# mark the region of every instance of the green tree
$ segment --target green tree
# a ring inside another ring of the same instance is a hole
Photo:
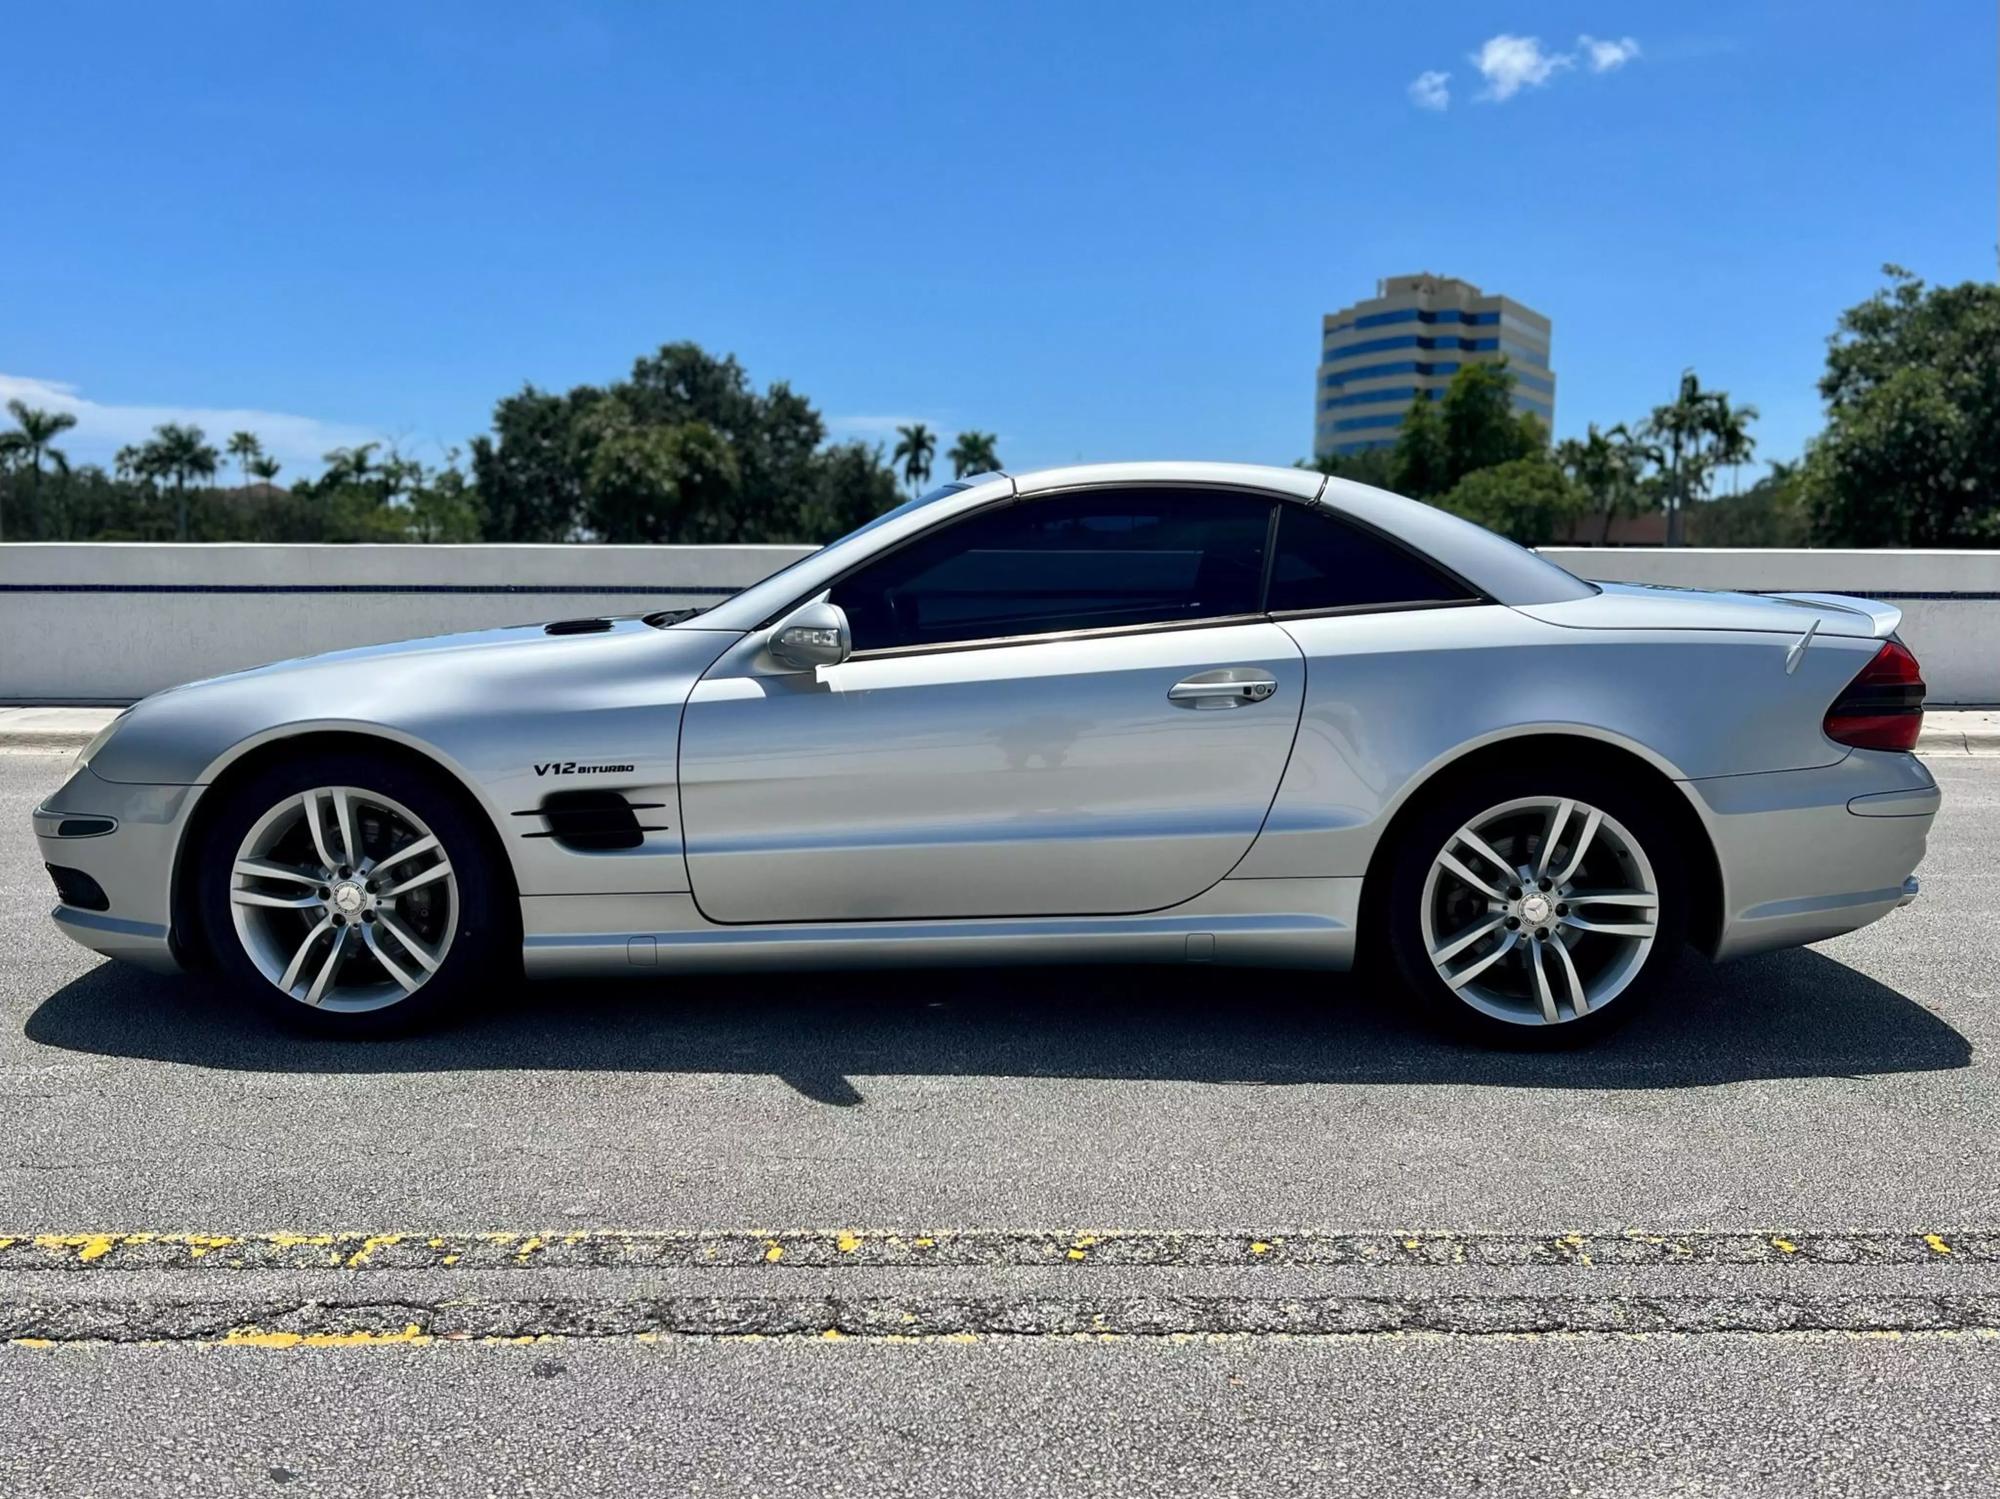
[[[448,451],[444,468],[436,471],[418,468],[415,483],[407,495],[409,540],[424,543],[463,543],[479,541],[481,519],[477,495],[458,466],[458,450]]]
[[[930,479],[936,446],[936,437],[923,422],[897,427],[899,439],[892,455],[892,461],[900,466],[904,480],[913,492],[920,490]]]
[[[997,453],[997,438],[995,434],[977,431],[961,432],[947,455],[954,467],[954,479],[969,475],[1000,471],[1002,465]]]
[[[76,425],[77,419],[72,413],[47,411],[29,407],[22,400],[10,399],[6,406],[16,425],[12,431],[0,434],[0,457],[22,466],[29,476],[29,507],[39,520],[43,466],[45,458],[66,478],[70,475],[67,455],[52,446],[55,438]],[[0,523],[0,539],[4,539],[4,523]]]
[[[1590,505],[1589,495],[1571,481],[1548,453],[1537,453],[1469,472],[1437,504],[1526,546],[1545,545],[1566,534]]]
[[[588,478],[588,517],[593,530],[608,542],[663,544],[710,538],[725,524],[741,482],[741,469],[733,449],[716,429],[699,420],[667,425],[648,425],[625,420],[595,442]]]
[[[247,473],[266,485],[273,483],[283,465],[275,458],[261,453],[247,462]]]
[[[778,539],[799,534],[801,510],[812,487],[818,448],[826,436],[824,425],[811,403],[780,380],[759,394],[734,356],[715,357],[690,341],[664,345],[654,354],[635,361],[630,378],[607,393],[624,404],[638,423],[669,426],[698,421],[713,430],[735,454],[738,478],[728,515],[714,519],[711,532],[695,539],[719,541]]]
[[[1718,497],[1690,512],[1690,536],[1694,544],[1711,547],[1799,547],[1809,544],[1810,523],[1805,506],[1805,484],[1801,464],[1772,462],[1767,473],[1739,495]]]
[[[1553,456],[1562,470],[1587,497],[1599,527],[1599,544],[1608,544],[1613,523],[1618,518],[1642,513],[1657,504],[1657,493],[1645,482],[1645,471],[1657,454],[1652,445],[1634,435],[1623,422],[1603,431],[1593,421],[1583,439],[1566,439],[1556,445]]]
[[[1432,400],[1420,392],[1403,420],[1391,466],[1397,490],[1415,498],[1434,500],[1453,489],[1468,474],[1544,451],[1548,434],[1535,416],[1515,410],[1512,397],[1513,377],[1503,364],[1464,364],[1453,377],[1440,399]]]
[[[1893,265],[1883,268],[1889,285],[1841,315],[1819,388],[1827,406],[1827,427],[1808,452],[1804,482],[1814,538],[1818,544],[1871,547],[2000,547],[2000,286],[1974,282],[1931,288],[1911,273]]]
[[[1468,474],[1543,452],[1549,437],[1540,420],[1529,413],[1517,411],[1513,403],[1514,378],[1504,362],[1497,364],[1465,364],[1456,372],[1440,402],[1450,482],[1454,486]]]
[[[247,487],[253,462],[261,459],[263,455],[261,443],[255,434],[245,430],[239,430],[231,435],[227,444],[227,453],[238,462],[240,481]]]
[[[606,397],[602,391],[586,385],[561,396],[529,386],[495,404],[492,435],[474,437],[469,445],[474,482],[484,507],[484,537],[491,542],[562,542],[572,539],[583,522],[587,454],[578,447],[578,427],[587,413]]]
[[[825,425],[809,401],[780,381],[759,392],[734,358],[713,356],[693,343],[670,343],[634,362],[629,378],[606,387],[581,386],[560,397],[528,387],[496,406],[493,433],[471,443],[473,478],[484,509],[484,534],[490,540],[567,540],[610,523],[623,534],[651,534],[666,526],[682,542],[817,541],[831,538],[827,517],[835,513],[874,512],[881,487],[867,467],[883,463],[878,451],[854,445],[825,449]],[[666,433],[695,425],[706,431],[729,453],[730,465],[720,462],[706,437],[689,431],[669,442]]]
[[[834,445],[820,454],[815,464],[809,500],[800,519],[800,536],[829,539],[843,535],[899,503],[900,497],[895,473],[885,462],[881,447],[856,441]]]
[[[236,525],[270,540],[340,543],[470,542],[480,539],[478,499],[458,466],[456,449],[447,455],[444,467],[434,469],[391,445],[371,442],[326,453],[322,474],[287,491],[233,497]]]
[[[1402,422],[1389,463],[1391,487],[1399,493],[1416,499],[1433,500],[1450,489],[1455,481],[1442,418],[1436,403],[1420,394],[1413,401]]]
[[[169,423],[156,426],[154,437],[139,449],[134,466],[141,475],[170,482],[175,503],[175,537],[184,542],[190,538],[187,485],[197,479],[212,479],[217,470],[219,455],[215,448],[207,444],[204,432],[197,426]]]

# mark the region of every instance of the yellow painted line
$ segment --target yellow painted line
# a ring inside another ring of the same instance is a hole
[[[269,1348],[316,1347],[351,1347],[405,1344],[427,1344],[435,1340],[416,1324],[410,1324],[400,1331],[392,1332],[362,1331],[300,1333],[287,1331],[268,1331],[252,1327],[233,1329],[222,1341],[223,1346],[248,1346]]]
[[[862,1228],[667,1230],[550,1229],[535,1231],[275,1231],[246,1234],[142,1231],[0,1234],[0,1273],[21,1270],[383,1270],[577,1268],[661,1269],[769,1265],[796,1267],[951,1265],[966,1267],[1050,1265],[1214,1267],[1257,1263],[1312,1267],[1579,1267],[1789,1263],[1804,1264],[2000,1264],[2000,1228],[1940,1232],[1814,1232],[1753,1230],[1662,1235],[1631,1229],[1553,1234],[1402,1230],[1377,1232],[1064,1229],[927,1231]]]
[[[346,1269],[357,1269],[366,1263],[379,1249],[397,1244],[403,1241],[405,1236],[401,1234],[378,1234],[369,1236],[362,1245],[346,1262]]]

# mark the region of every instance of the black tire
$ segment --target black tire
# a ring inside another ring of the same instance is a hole
[[[1431,1023],[1451,1034],[1484,1045],[1520,1048],[1558,1048],[1590,1043],[1632,1020],[1655,999],[1665,975],[1677,964],[1686,941],[1689,902],[1686,856],[1671,818],[1643,788],[1597,769],[1512,768],[1453,779],[1428,797],[1399,832],[1381,910],[1387,932],[1386,949],[1396,975]],[[1602,811],[1637,842],[1652,869],[1659,897],[1652,947],[1624,987],[1600,1007],[1554,1025],[1497,1018],[1472,1004],[1445,982],[1430,959],[1422,926],[1426,883],[1434,862],[1457,832],[1490,809],[1524,798],[1567,798]]]
[[[222,984],[280,1024],[325,1035],[361,1038],[406,1033],[460,1010],[472,996],[520,974],[519,914],[509,875],[490,854],[491,837],[476,806],[440,774],[395,753],[311,751],[270,763],[224,793],[226,799],[208,823],[194,871],[195,903]],[[231,873],[237,851],[256,822],[285,801],[313,788],[348,786],[390,798],[416,815],[442,845],[456,884],[456,916],[439,967],[413,991],[375,1010],[314,1009],[264,975],[243,945],[231,912]]]

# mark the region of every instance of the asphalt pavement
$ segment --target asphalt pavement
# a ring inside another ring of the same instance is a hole
[[[0,1349],[0,1492],[468,1492],[1218,1492],[1291,1479],[1308,1490],[1636,1493],[1982,1491],[2000,1471],[1992,1414],[2000,1370],[2000,1071],[1992,1061],[2000,1006],[2000,760],[1937,756],[1945,797],[1916,905],[1846,939],[1717,968],[1688,958],[1662,1006],[1600,1049],[1557,1055],[1479,1053],[1430,1037],[1366,981],[1248,971],[1100,969],[545,984],[505,990],[453,1030],[391,1043],[342,1044],[278,1034],[203,985],[108,966],[55,934],[26,818],[68,756],[0,755]]]

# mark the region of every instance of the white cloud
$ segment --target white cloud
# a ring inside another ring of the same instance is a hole
[[[210,442],[220,449],[234,431],[246,430],[258,435],[266,452],[286,466],[281,480],[320,470],[324,453],[336,448],[387,440],[383,432],[291,414],[251,409],[102,404],[83,397],[75,385],[0,373],[0,406],[15,398],[32,407],[73,414],[78,423],[57,441],[74,462],[94,462],[109,466],[118,448],[148,439],[156,426],[165,423],[191,424],[202,428]]]
[[[1578,37],[1578,44],[1592,73],[1603,73],[1619,68],[1639,55],[1640,47],[1636,40],[1630,36],[1614,40],[1598,39],[1586,34]]]
[[[1408,85],[1408,93],[1412,102],[1420,108],[1437,111],[1443,111],[1449,108],[1449,72],[1427,69]]]
[[[1488,85],[1479,97],[1496,102],[1504,102],[1522,89],[1544,86],[1556,73],[1574,66],[1575,58],[1573,54],[1544,52],[1539,38],[1502,33],[1488,39],[1471,59]]]

